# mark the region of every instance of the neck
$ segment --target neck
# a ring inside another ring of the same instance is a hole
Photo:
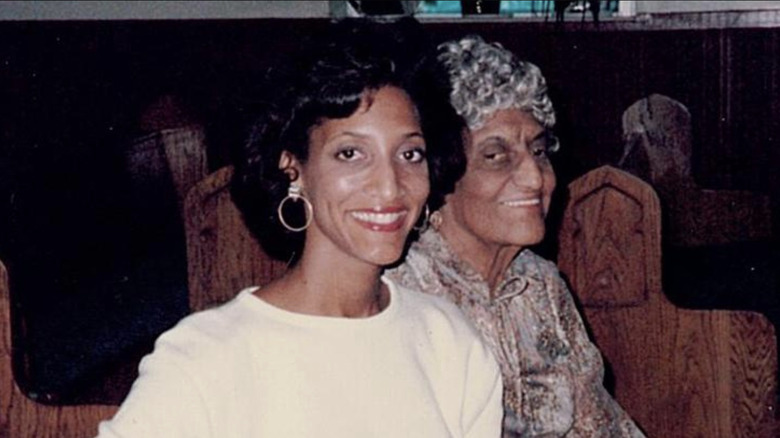
[[[323,245],[307,245],[299,262],[271,287],[258,290],[262,298],[277,306],[294,312],[314,315],[353,318],[367,317],[378,313],[386,307],[389,302],[389,291],[384,283],[380,281],[381,267],[346,256],[341,251],[317,251],[310,248],[323,248]]]
[[[454,253],[478,273],[482,276],[491,291],[495,289],[516,256],[524,248],[520,246],[501,244],[482,239],[462,227],[449,212],[445,205],[442,209],[443,220],[439,231]]]

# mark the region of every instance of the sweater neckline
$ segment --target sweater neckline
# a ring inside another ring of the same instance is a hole
[[[244,303],[254,311],[272,319],[294,325],[321,328],[343,328],[366,327],[382,324],[392,319],[397,312],[402,299],[395,283],[383,275],[380,280],[388,286],[389,296],[389,303],[383,310],[376,314],[366,317],[353,318],[305,314],[286,310],[271,304],[254,294],[260,287],[256,286],[242,290],[239,294],[238,298],[240,302]]]

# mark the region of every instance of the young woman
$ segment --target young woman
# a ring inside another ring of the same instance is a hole
[[[455,306],[443,299],[402,287],[381,276],[383,268],[401,258],[408,235],[423,212],[433,184],[435,188],[460,146],[438,138],[436,126],[446,118],[448,104],[437,105],[432,88],[399,70],[395,61],[381,52],[388,42],[376,42],[377,34],[392,32],[369,25],[342,24],[325,42],[270,80],[272,95],[236,165],[233,195],[251,230],[276,254],[294,262],[287,274],[263,288],[249,287],[226,305],[188,317],[158,339],[153,353],[142,361],[139,377],[115,418],[100,425],[99,437],[427,437],[495,437],[500,435],[502,386],[497,364],[476,333]],[[427,89],[426,99],[416,89]]]

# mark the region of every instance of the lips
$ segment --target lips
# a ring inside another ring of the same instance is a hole
[[[387,208],[383,209],[359,210],[350,212],[350,215],[361,225],[373,231],[397,231],[403,227],[405,219],[408,214],[408,210],[400,208]]]
[[[502,205],[515,208],[517,207],[521,207],[536,206],[541,204],[541,199],[537,197],[532,198],[518,199],[507,200],[501,202]]]

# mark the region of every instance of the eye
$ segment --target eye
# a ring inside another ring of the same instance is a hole
[[[335,153],[335,157],[340,160],[345,161],[354,161],[362,157],[362,153],[355,147],[347,146],[349,147],[344,147],[340,149]]]
[[[426,157],[426,150],[422,147],[415,147],[411,149],[404,150],[401,154],[403,160],[412,163],[419,163],[425,161]]]
[[[497,166],[502,165],[506,163],[510,160],[510,156],[507,147],[501,143],[494,143],[486,146],[482,151],[482,157],[486,163],[492,166]]]
[[[535,144],[531,145],[531,152],[533,156],[538,157],[546,157],[547,155],[547,148],[545,144],[540,142]]]
[[[484,158],[489,161],[496,162],[505,161],[508,155],[506,152],[491,152],[489,153],[484,154]]]
[[[542,137],[535,140],[529,145],[529,149],[531,153],[534,157],[543,157],[547,158],[550,154],[558,149],[558,140],[553,134],[547,134]]]

